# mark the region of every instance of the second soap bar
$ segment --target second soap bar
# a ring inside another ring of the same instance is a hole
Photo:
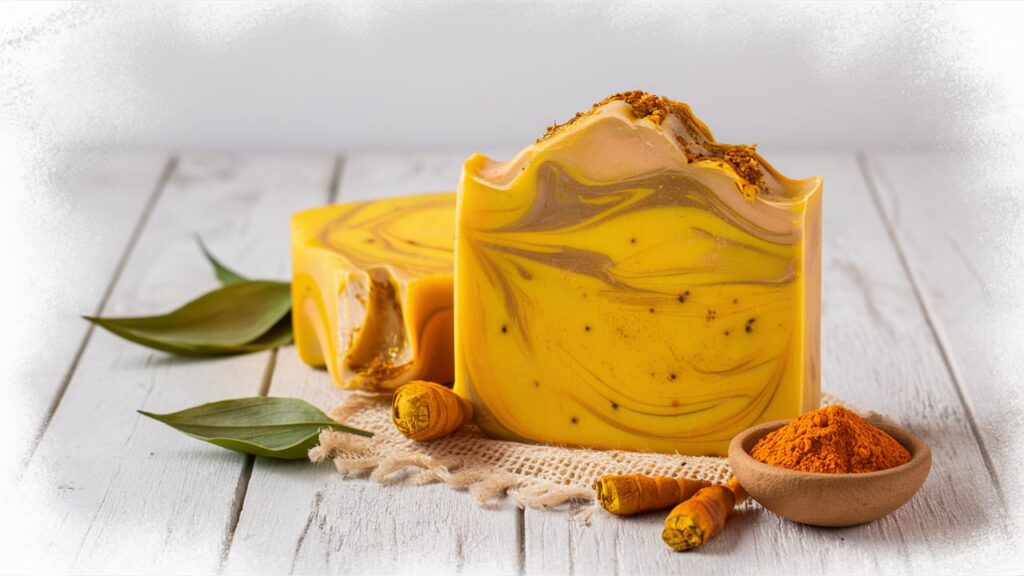
[[[591,447],[723,455],[733,435],[757,422],[796,416],[819,403],[820,231],[821,178],[794,181],[780,175],[750,147],[719,144],[685,104],[639,92],[617,94],[549,132],[506,164],[477,154],[466,162],[457,199],[455,303],[456,345],[456,391],[473,401],[477,424],[488,434],[504,438]]]
[[[303,362],[316,366],[326,366],[336,387],[376,392],[389,391],[415,378],[449,383],[453,378],[452,263],[455,195],[449,192],[329,205],[304,211],[292,216],[292,312],[296,347]]]

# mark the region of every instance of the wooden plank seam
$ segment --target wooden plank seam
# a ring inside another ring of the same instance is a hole
[[[218,573],[223,573],[228,559],[244,506],[255,463],[255,456],[249,455],[246,459],[236,487],[227,529],[225,534]],[[338,195],[338,190],[344,163],[344,157],[338,154],[335,158],[325,200],[329,204],[334,202]],[[277,363],[277,357],[279,349],[275,348],[270,352],[259,390],[258,395],[264,397],[268,395]]]
[[[179,159],[178,154],[172,154],[168,159],[152,190],[141,215],[119,259],[115,270],[92,315],[101,316],[141,235],[149,221],[150,217],[177,167]],[[32,449],[23,462],[16,476],[16,483],[20,481],[27,465],[34,457],[37,449],[64,397],[81,359],[86,351],[96,326],[90,323],[74,356],[47,410],[44,420],[32,439]]]
[[[913,289],[913,293],[933,339],[943,361],[944,367],[953,383],[956,396],[964,411],[969,426],[1002,509],[1006,508],[1006,500],[1001,483],[996,473],[989,451],[981,434],[974,411],[967,400],[963,388],[962,379],[948,351],[948,346],[937,327],[934,317],[934,313],[929,307],[920,287],[920,281],[909,262],[904,244],[887,212],[883,207],[880,191],[866,155],[862,150],[856,153],[857,162],[871,196],[872,202],[882,221],[898,256],[899,261]]]

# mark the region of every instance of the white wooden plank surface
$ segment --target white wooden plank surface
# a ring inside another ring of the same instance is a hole
[[[5,449],[0,454],[0,494],[10,493],[51,413],[54,401],[59,397],[90,327],[78,316],[97,312],[134,233],[171,159],[165,153],[116,155],[69,151],[49,158],[47,163],[21,176],[7,172],[0,174],[0,218],[4,219],[0,231],[4,276],[0,288],[4,334],[0,343],[0,366],[5,392],[0,407],[0,434]]]
[[[208,573],[295,572],[631,573],[728,572],[791,573],[1018,572],[1021,564],[1020,443],[1020,344],[1024,339],[1018,277],[1004,274],[1021,266],[1020,196],[1007,180],[987,179],[957,158],[869,154],[867,164],[891,230],[887,229],[852,154],[772,154],[785,174],[825,174],[823,386],[857,406],[884,411],[925,438],[934,449],[934,470],[918,496],[890,518],[851,529],[825,530],[790,524],[755,506],[731,519],[725,532],[696,553],[672,554],[660,543],[661,514],[626,520],[596,515],[591,527],[581,527],[563,511],[480,510],[470,496],[444,487],[382,486],[363,480],[341,480],[331,466],[252,460],[199,443],[134,413],[138,408],[165,412],[205,401],[255,394],[269,377],[272,394],[304,397],[326,409],[339,400],[325,373],[303,366],[290,347],[271,354],[207,361],[175,360],[96,331],[88,343],[58,409],[18,482],[0,498],[0,572]],[[147,313],[171,307],[216,284],[193,244],[192,232],[200,232],[218,255],[242,272],[287,278],[287,220],[292,211],[325,202],[337,165],[332,157],[204,157],[184,158],[157,203],[112,292],[105,314]],[[118,265],[108,246],[125,247],[164,164],[161,155],[120,158],[86,166],[46,182],[56,190],[82,189],[82,199],[69,199],[42,237],[76,224],[93,241],[34,247],[12,265],[54,255],[73,264],[24,305],[53,300],[62,314],[94,312]],[[341,200],[451,188],[465,153],[420,155],[381,154],[351,158],[341,175]],[[48,350],[27,335],[1,367],[18,369],[12,397],[26,399],[64,373],[85,330],[52,320],[66,331]],[[46,421],[27,400],[16,406],[0,403],[0,415]],[[1007,510],[1000,509],[997,485],[1006,493]],[[960,191],[981,186],[985,192],[967,196]],[[106,271],[92,279],[84,270]]]
[[[823,281],[823,387],[856,406],[882,411],[923,437],[934,450],[934,468],[920,493],[900,511],[873,523],[848,529],[817,529],[789,523],[756,506],[732,519],[724,532],[697,552],[672,554],[659,538],[664,516],[660,513],[626,521],[598,513],[586,529],[560,513],[525,511],[525,573],[676,573],[694,571],[725,574],[750,571],[755,565],[759,574],[823,573],[946,572],[970,566],[984,572],[1007,568],[995,492],[955,389],[906,275],[889,239],[852,153],[847,155],[772,155],[783,173],[797,175],[820,173],[825,175]]]
[[[245,486],[246,457],[203,444],[135,413],[137,409],[168,412],[208,401],[256,394],[262,385],[270,353],[215,360],[183,360],[152,352],[97,330],[83,355],[66,393],[16,490],[5,498],[0,554],[5,572],[206,573],[217,571],[236,512],[236,492]],[[115,287],[105,314],[149,313],[171,308],[216,284],[195,245],[193,233],[201,233],[227,262],[253,274],[287,277],[288,216],[296,210],[321,202],[336,163],[332,157],[250,157],[240,161],[228,157],[207,156],[182,159],[156,206]]]
[[[346,165],[342,174],[339,201],[370,199],[392,196],[455,190],[461,173],[462,164],[472,153],[480,151],[498,159],[510,159],[516,151],[506,148],[492,148],[480,150],[470,149],[431,153],[376,153],[354,155]]]
[[[329,463],[320,466],[257,460],[226,566],[226,573],[241,574],[256,572],[289,573],[437,573],[502,574],[518,571],[520,512],[507,502],[490,510],[481,509],[468,494],[456,492],[445,486],[382,485],[363,479],[343,480]],[[466,153],[408,156],[381,154],[348,158],[342,173],[339,201],[453,189]],[[339,401],[342,395],[333,389],[326,373],[301,364],[292,347],[280,351],[269,394],[302,397],[327,410]]]
[[[1007,512],[1008,531],[1014,536],[1017,568],[1024,570],[1020,544],[1024,544],[1024,502],[1018,496],[1024,488],[1024,392],[1020,380],[1024,370],[1024,302],[1021,297],[1024,282],[1024,186],[1017,175],[1019,166],[1006,164],[997,158],[967,154],[887,154],[868,154],[865,164],[894,236],[911,271],[915,285],[932,320],[932,326],[957,380],[1000,486]]]

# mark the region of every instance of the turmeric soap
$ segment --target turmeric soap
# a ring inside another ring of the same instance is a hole
[[[719,144],[687,105],[638,91],[612,96],[547,133],[507,163],[476,154],[466,161],[458,189],[456,225],[455,319],[456,391],[473,403],[476,422],[485,433],[499,438],[591,447],[723,456],[733,435],[758,422],[793,417],[819,405],[820,244],[821,177],[793,181],[781,175],[750,146]]]
[[[442,382],[453,381],[453,244],[455,193],[444,193],[333,205],[297,213],[291,220],[293,273],[292,293],[295,342],[301,359],[308,364],[327,367],[337,387],[375,391],[391,390],[405,382],[418,379]]]

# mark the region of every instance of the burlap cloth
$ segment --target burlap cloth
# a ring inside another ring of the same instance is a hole
[[[632,473],[701,479],[721,484],[729,479],[731,471],[726,458],[691,456],[610,450],[606,451],[545,445],[535,445],[487,438],[474,426],[467,426],[447,437],[424,443],[413,442],[400,434],[392,422],[390,396],[367,396],[351,395],[330,413],[336,421],[375,433],[372,439],[329,430],[321,432],[318,446],[309,451],[312,462],[332,461],[343,476],[369,472],[370,479],[386,483],[404,479],[411,472],[417,484],[442,482],[456,488],[468,490],[482,506],[505,494],[522,507],[549,508],[575,501],[585,504],[594,500],[594,481],[602,475]],[[822,405],[839,403],[833,396],[823,394]],[[584,519],[592,513],[596,506],[578,508]]]

